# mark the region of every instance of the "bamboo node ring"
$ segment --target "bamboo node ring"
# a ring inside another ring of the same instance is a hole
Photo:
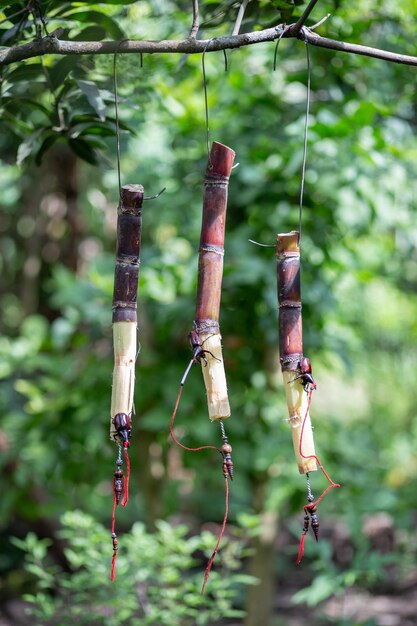
[[[205,319],[201,320],[195,320],[193,325],[195,330],[199,335],[202,334],[211,333],[218,334],[220,331],[220,329],[218,321],[210,319]]]
[[[223,246],[217,246],[213,244],[202,244],[199,249],[200,251],[209,252],[217,254],[221,256],[224,256],[224,250]]]

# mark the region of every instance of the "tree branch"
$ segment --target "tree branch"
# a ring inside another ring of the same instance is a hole
[[[310,2],[303,13],[298,20],[291,28],[291,33],[293,36],[297,36],[300,32],[308,18],[311,12],[316,4],[318,0],[311,0]]]
[[[239,48],[264,42],[274,41],[282,34],[283,24],[275,27],[236,36],[228,36],[206,40],[189,39],[183,40],[142,41],[128,40],[121,42],[114,41],[98,42],[62,41],[53,36],[46,37],[41,40],[6,49],[0,50],[0,66],[48,54],[68,56],[73,55],[81,55],[114,54],[117,49],[118,54],[129,53],[137,54],[142,53],[152,54],[161,53],[170,53],[193,54]],[[401,54],[361,45],[348,43],[322,37],[303,26],[297,37],[315,46],[332,50],[361,55],[406,65],[417,66],[417,57]],[[283,36],[290,38],[294,36],[290,27]]]
[[[232,32],[232,36],[235,36],[239,34],[239,32],[242,22],[246,8],[249,2],[249,0],[243,0],[239,8],[235,24],[234,25]]]
[[[197,35],[199,28],[199,0],[192,0],[193,6],[193,21],[192,26],[189,37],[192,39],[195,39]]]
[[[367,46],[339,41],[323,37],[304,27],[300,34],[300,38],[315,46],[342,52],[351,53],[387,61],[395,63],[413,66],[417,66],[417,56],[406,55]]]

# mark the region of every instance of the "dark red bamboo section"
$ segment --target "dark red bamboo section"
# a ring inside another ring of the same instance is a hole
[[[197,298],[195,320],[197,327],[201,329],[211,321],[217,323],[219,318],[223,265],[225,228],[228,190],[228,183],[235,156],[235,152],[230,148],[217,142],[213,142],[211,149],[208,165],[204,181],[202,223],[199,256]]]
[[[283,234],[278,234],[276,244],[278,301],[279,305],[279,346],[281,367],[283,371],[296,370],[302,357],[303,348],[302,343],[302,324],[301,301],[300,268],[299,233],[295,231]]]
[[[116,263],[113,298],[113,322],[137,322],[137,296],[139,272],[139,265],[141,234],[142,208],[144,193],[143,186],[129,183],[121,188],[120,199],[118,210]]]

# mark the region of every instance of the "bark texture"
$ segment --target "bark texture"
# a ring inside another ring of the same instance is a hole
[[[141,233],[141,216],[144,192],[142,185],[124,185],[121,190],[118,212],[116,261],[113,300],[113,322],[137,322],[137,298]]]
[[[217,142],[213,142],[204,182],[202,224],[199,254],[197,300],[195,319],[197,327],[209,320],[218,322],[219,318],[223,266],[225,229],[229,177],[233,164],[235,153],[232,149]]]
[[[302,327],[301,304],[300,263],[300,257],[298,241],[298,232],[294,231],[290,233],[277,235],[276,249],[277,265],[277,284],[279,308],[279,342],[280,358],[282,371],[293,370],[295,371],[302,356]]]
[[[134,386],[135,380],[135,365],[137,349],[137,300],[140,254],[141,228],[141,215],[144,193],[143,186],[130,184],[122,187],[120,191],[120,200],[118,210],[116,261],[113,300],[113,327],[114,361],[110,415],[110,436],[111,440],[117,440],[117,433],[113,421],[116,414],[121,413],[131,416],[133,409]]]
[[[289,38],[295,37],[315,46],[337,51],[365,56],[405,65],[417,66],[417,56],[406,55],[358,44],[345,42],[322,37],[303,25],[299,31],[296,23],[288,27],[282,24],[273,27],[241,35],[220,37],[209,40],[199,40],[195,39],[150,41],[145,40],[107,41],[73,41],[61,40],[53,36],[47,36],[39,40],[0,50],[0,66],[7,65],[31,58],[38,57],[49,54],[66,56],[73,55],[87,55],[108,54],[145,53],[151,54],[162,53],[193,54],[238,48],[265,42],[274,41],[281,37]]]
[[[199,254],[197,300],[194,324],[205,352],[206,362],[202,359],[202,370],[207,394],[209,418],[212,420],[228,418],[231,414],[227,391],[227,386],[222,353],[219,320],[222,281],[226,216],[228,189],[228,183],[235,155],[234,151],[226,146],[217,142],[213,142],[204,181],[202,223]]]

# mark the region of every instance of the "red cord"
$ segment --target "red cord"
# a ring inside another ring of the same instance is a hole
[[[117,550],[114,549],[115,525],[115,513],[117,505],[115,492],[113,498],[113,503],[111,519],[111,530],[113,542],[113,554],[111,564],[111,581],[114,582],[116,578],[116,566]]]
[[[324,468],[319,459],[316,455],[304,455],[302,451],[302,445],[305,425],[309,413],[312,397],[313,389],[310,389],[308,401],[308,404],[302,425],[299,446],[299,453],[302,458],[307,459],[314,458],[322,472],[330,484],[316,501],[304,506],[304,510],[310,509],[319,504],[330,490],[334,488],[340,488],[340,484],[334,482]]]
[[[175,444],[185,450],[194,452],[203,450],[212,449],[218,451],[223,457],[221,450],[215,446],[209,445],[202,446],[196,447],[190,447],[186,446],[179,441],[174,434],[173,430],[174,426],[174,423],[176,416],[179,404],[183,389],[183,385],[181,385],[179,390],[173,412],[171,418],[169,429],[171,437]]]
[[[229,486],[228,479],[225,475],[225,511],[221,529],[220,530],[215,548],[210,558],[206,567],[203,585],[202,584],[201,594],[204,594],[205,588],[208,581],[213,562],[216,555],[218,551],[222,538],[224,534],[228,516],[229,500]]]
[[[180,401],[186,377],[192,364],[198,362],[194,360],[188,365],[180,385],[171,419],[170,421],[169,430],[171,438],[177,446],[187,451],[197,452],[197,451],[213,449],[219,452],[223,459],[223,453],[218,447],[210,445],[195,447],[188,447],[181,443],[176,437],[174,433],[174,424]],[[210,558],[206,567],[204,579],[201,592],[203,594],[208,581],[213,562],[219,548],[225,529],[228,517],[229,499],[229,490],[228,477],[224,475],[225,481],[225,511],[221,529],[220,530],[215,548]]]
[[[296,564],[299,565],[303,557],[304,553],[304,546],[306,534],[304,530],[303,531],[300,540],[299,548],[297,557]]]
[[[340,484],[334,482],[324,468],[319,459],[316,455],[304,455],[302,451],[302,445],[305,425],[309,413],[312,397],[313,389],[310,389],[309,393],[307,409],[302,424],[299,446],[299,453],[302,458],[307,459],[314,458],[325,477],[330,484],[316,500],[304,506],[305,513],[307,514],[309,510],[317,506],[324,498],[328,492],[334,488],[340,488]],[[304,554],[304,547],[306,532],[303,530],[302,536],[301,536],[296,564],[300,564]]]
[[[113,500],[113,504],[111,518],[111,532],[112,534],[115,533],[115,513],[117,504],[116,499],[116,495],[114,492]]]
[[[124,483],[124,490],[123,499],[121,504],[124,508],[127,505],[129,497],[129,490],[130,468],[130,460],[128,452],[129,442],[124,442],[124,454],[126,462],[126,475]]]

